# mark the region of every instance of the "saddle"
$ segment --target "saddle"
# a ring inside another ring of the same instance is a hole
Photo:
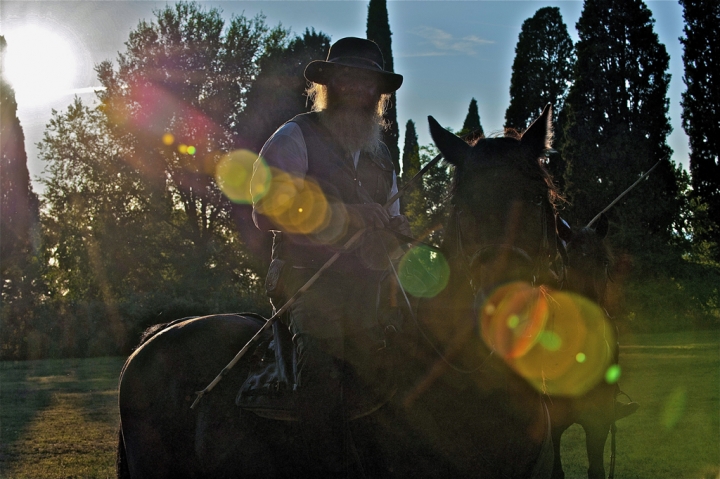
[[[261,417],[285,421],[299,421],[294,395],[295,388],[296,353],[288,327],[279,322],[275,322],[272,327],[272,335],[268,334],[261,340],[251,356],[251,367],[247,378],[241,387],[236,398],[236,405]],[[390,384],[382,384],[370,391],[350,376],[345,385],[348,391],[345,407],[350,420],[361,418],[375,412],[394,396],[396,389],[393,378]]]
[[[259,342],[252,355],[250,371],[236,398],[236,405],[259,416],[272,419],[290,421],[298,421],[294,393],[296,389],[297,356],[287,322],[275,321],[272,327],[272,335],[268,334]],[[351,376],[344,383],[346,416],[352,420],[371,414],[392,398],[396,391],[394,378],[390,373],[389,378],[369,391]],[[280,259],[284,254],[285,243],[281,232],[275,231],[273,235],[272,259],[265,282],[265,288],[269,298],[276,304],[283,304],[291,295],[287,293],[284,277],[288,270],[284,260]],[[402,329],[402,316],[397,308],[390,310],[389,306],[395,302],[390,299],[393,293],[390,274],[381,279],[376,295],[375,313],[378,325],[384,329],[387,340],[388,334]]]

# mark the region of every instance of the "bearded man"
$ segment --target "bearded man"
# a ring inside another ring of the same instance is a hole
[[[396,177],[388,148],[380,140],[383,125],[382,116],[390,94],[401,86],[403,76],[385,71],[381,51],[375,43],[361,38],[343,38],[332,45],[326,61],[313,61],[306,66],[305,78],[312,83],[307,93],[313,102],[313,111],[295,117],[280,127],[265,144],[255,165],[253,180],[253,217],[258,228],[274,233],[273,258],[266,286],[276,306],[283,303],[313,276],[334,253],[358,230],[365,230],[360,245],[342,254],[292,306],[284,320],[291,333],[295,351],[294,392],[304,440],[318,477],[361,476],[361,466],[345,452],[352,449],[352,440],[346,432],[347,418],[346,402],[353,393],[348,383],[361,384],[367,391],[375,389],[390,367],[384,363],[387,325],[378,320],[377,308],[379,285],[389,268],[387,229],[409,235],[408,220],[400,214],[397,200],[386,210],[383,205],[398,191]],[[271,172],[268,186],[266,170]]]

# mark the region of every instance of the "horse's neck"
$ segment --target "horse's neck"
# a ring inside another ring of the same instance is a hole
[[[473,335],[477,327],[475,323],[473,308],[474,296],[470,282],[469,272],[466,259],[458,247],[454,218],[451,218],[446,229],[447,235],[441,247],[441,251],[447,261],[450,268],[450,273],[447,285],[439,294],[434,297],[424,299],[420,304],[418,315],[422,324],[443,349],[452,348],[465,341],[465,337]]]

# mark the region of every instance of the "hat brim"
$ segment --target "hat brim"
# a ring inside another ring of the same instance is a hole
[[[360,69],[366,72],[370,72],[376,75],[379,81],[381,94],[391,93],[399,89],[403,82],[403,76],[398,74],[361,66],[348,65],[341,63],[317,60],[309,63],[306,68],[304,74],[305,78],[309,81],[324,85],[326,85],[331,77],[339,71],[347,69]]]

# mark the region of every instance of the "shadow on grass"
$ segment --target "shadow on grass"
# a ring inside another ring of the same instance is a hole
[[[82,359],[6,362],[0,362],[0,451],[0,477],[4,477],[17,464],[23,462],[28,453],[28,435],[33,428],[32,435],[45,434],[35,422],[44,420],[45,414],[62,402],[82,418],[81,422],[102,423],[102,429],[112,430],[118,426],[116,399],[117,380],[124,358],[92,358]],[[36,453],[41,448],[35,447]]]

